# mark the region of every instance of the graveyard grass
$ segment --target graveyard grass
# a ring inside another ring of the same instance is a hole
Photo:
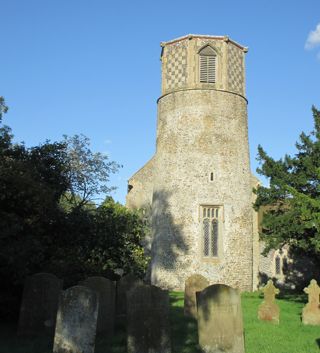
[[[246,353],[319,353],[320,347],[320,332],[319,327],[302,325],[300,318],[301,313],[306,300],[306,296],[289,296],[275,300],[280,307],[280,324],[276,325],[266,322],[259,321],[257,317],[258,306],[261,304],[262,300],[258,293],[244,293],[242,296],[242,303],[244,319]],[[192,319],[185,319],[183,313],[183,292],[170,292],[171,307],[172,341],[172,353],[198,353],[200,351],[197,345],[197,328],[196,321]],[[15,337],[15,326],[1,325],[0,332],[0,353],[52,353],[52,348],[45,338],[33,339],[24,339]],[[112,344],[101,338],[97,338],[95,353],[126,353],[126,340],[124,331],[124,327],[120,325],[118,332],[114,338]]]

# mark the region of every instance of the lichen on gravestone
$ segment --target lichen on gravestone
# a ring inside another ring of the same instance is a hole
[[[99,306],[97,324],[97,333],[109,338],[113,336],[114,330],[115,308],[115,283],[109,279],[99,276],[92,276],[94,277],[89,277],[83,281],[78,284],[89,288],[97,293],[99,297]]]
[[[169,298],[168,291],[159,288],[155,286],[141,284],[136,286],[127,293],[127,353],[171,353],[170,321],[169,308]]]
[[[23,336],[33,336],[47,334],[53,337],[59,300],[60,293],[62,289],[62,281],[54,275],[49,273],[38,273],[26,278],[22,299],[18,328],[18,335]]]
[[[204,289],[209,286],[209,282],[206,278],[201,275],[197,274],[195,274],[191,276],[185,281],[184,304],[184,315],[190,317],[197,318],[196,293],[197,292],[201,291]]]
[[[240,294],[238,290],[223,284],[216,284],[208,287],[202,291],[196,293],[197,301],[198,323],[198,327],[199,345],[203,353],[244,353],[244,334],[241,301]]]
[[[94,353],[95,343],[96,329],[98,310],[98,297],[97,293],[83,286],[74,286],[62,292],[59,305],[54,341],[53,353]]]
[[[316,280],[312,279],[308,287],[304,288],[304,292],[308,294],[308,302],[303,309],[302,314],[302,320],[303,324],[318,325],[320,325],[320,313],[319,302],[320,288],[318,285]]]
[[[272,280],[270,279],[267,283],[267,285],[263,287],[262,291],[264,294],[264,300],[260,306],[259,305],[258,314],[258,318],[261,320],[265,321],[269,321],[276,324],[279,324],[279,319],[280,311],[279,307],[275,302],[275,295],[279,293],[279,289],[277,289],[274,285]]]

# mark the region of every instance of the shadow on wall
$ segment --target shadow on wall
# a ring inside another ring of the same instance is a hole
[[[264,273],[259,271],[259,287],[265,285],[270,278],[273,280],[276,287],[280,289],[281,293],[303,293],[303,289],[309,285],[311,279],[316,279],[319,283],[320,277],[320,270],[319,263],[311,256],[309,256],[298,251],[290,250],[289,249],[288,258],[289,259],[286,263],[282,264],[281,272],[281,276],[277,276],[271,277]],[[276,266],[274,260],[270,266]]]
[[[161,279],[157,276],[161,270],[170,271],[177,270],[174,277],[178,277],[183,274],[184,270],[189,268],[190,264],[185,256],[188,252],[189,248],[183,235],[182,230],[182,224],[179,225],[173,218],[171,211],[172,208],[179,206],[170,204],[170,199],[171,193],[164,191],[157,191],[153,193],[152,216],[152,233],[151,260],[152,274],[154,283],[161,283]],[[183,275],[182,280],[184,284],[185,279]],[[191,213],[189,218],[191,221]]]

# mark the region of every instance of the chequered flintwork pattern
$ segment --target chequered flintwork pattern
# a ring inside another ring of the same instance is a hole
[[[229,45],[228,52],[228,84],[229,90],[240,94],[244,94],[244,83],[243,60],[243,52],[238,48],[233,45]]]
[[[178,46],[173,46],[168,48],[167,56],[166,69],[166,89],[170,91],[175,89],[185,87],[187,80],[187,48],[183,44]]]

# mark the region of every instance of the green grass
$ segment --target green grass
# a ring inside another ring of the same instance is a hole
[[[245,339],[246,353],[320,353],[320,326],[306,326],[301,324],[300,316],[305,299],[305,296],[288,296],[276,301],[280,307],[280,324],[276,325],[266,322],[259,321],[257,318],[257,310],[262,300],[257,293],[244,293],[242,296],[242,302],[244,319]],[[195,320],[185,318],[183,314],[183,292],[170,292],[171,312],[171,325],[173,353],[199,353],[197,331],[197,325]],[[12,325],[0,325],[0,353],[52,353],[52,344],[46,338],[30,339],[15,338],[15,327]],[[96,353],[126,353],[126,340],[124,327],[120,325],[114,338],[112,344],[101,338],[97,338],[96,343]]]

